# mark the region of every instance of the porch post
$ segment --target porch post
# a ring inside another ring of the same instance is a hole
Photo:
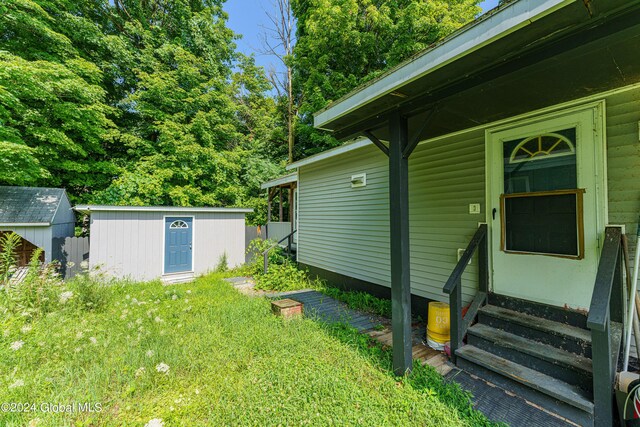
[[[272,216],[272,197],[273,199],[272,189],[268,189],[268,196],[267,217],[267,224],[265,224],[265,239],[269,238],[268,233],[269,235],[269,223],[271,222]]]
[[[288,201],[289,203],[288,218],[291,225],[290,231],[293,232],[294,230],[293,213],[294,205],[293,196],[294,192],[292,187],[290,183],[288,194]]]
[[[390,137],[389,150],[389,186],[390,208],[390,252],[391,274],[392,316],[393,357],[393,370],[398,375],[404,375],[412,370],[411,302],[410,281],[409,211],[408,194],[408,158],[403,153],[408,144],[408,120],[398,112],[394,112],[390,117],[389,124]]]
[[[283,196],[282,187],[279,187],[279,220],[280,222],[284,222],[283,219]]]

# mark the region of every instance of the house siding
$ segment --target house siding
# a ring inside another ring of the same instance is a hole
[[[299,168],[299,259],[302,263],[380,285],[390,286],[388,188],[387,158],[375,147],[371,145]],[[457,261],[457,249],[466,247],[480,222],[485,221],[485,130],[488,126],[420,143],[409,160],[409,186],[411,253],[411,279],[412,293],[434,300],[447,301],[441,290]],[[640,105],[640,86],[602,97],[606,102],[606,129],[608,176],[608,215],[610,224],[624,224],[633,247],[640,208],[640,143],[639,139]],[[469,302],[477,290],[477,262],[474,258],[463,277],[463,300]],[[367,172],[367,187],[351,189],[350,175]],[[469,203],[480,203],[481,215],[469,213]]]
[[[115,277],[126,277],[136,280],[152,280],[162,276],[164,261],[164,216],[178,217],[183,216],[194,216],[193,235],[193,257],[194,273],[198,275],[214,269],[217,265],[223,253],[226,252],[229,267],[234,267],[244,262],[244,213],[208,213],[176,212],[96,211],[91,214],[90,247],[90,266]]]
[[[300,169],[299,178],[298,258],[299,262],[380,285],[389,286],[390,275],[388,171],[386,158],[376,147],[368,146],[346,154],[319,162]],[[367,186],[358,188],[351,188],[351,175],[366,173]]]

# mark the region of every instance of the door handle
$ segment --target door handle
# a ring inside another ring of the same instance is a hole
[[[493,208],[492,213],[493,220],[495,220],[496,216],[497,209],[495,208]]]

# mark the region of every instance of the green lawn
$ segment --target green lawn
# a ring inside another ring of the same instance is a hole
[[[287,321],[272,316],[268,300],[243,296],[215,275],[187,284],[168,286],[155,283],[113,285],[101,293],[104,298],[102,308],[87,310],[73,303],[77,293],[50,313],[27,323],[22,316],[0,311],[2,331],[0,338],[0,402],[36,403],[35,412],[23,413],[0,412],[0,426],[87,426],[143,426],[153,419],[162,419],[165,426],[266,425],[429,425],[437,426],[482,425],[487,422],[482,415],[470,409],[465,396],[455,387],[445,385],[431,368],[419,367],[410,378],[395,378],[389,371],[389,352],[371,344],[366,337],[344,327],[323,325],[310,319]],[[79,402],[100,403],[102,412],[44,413],[48,404],[70,404]]]

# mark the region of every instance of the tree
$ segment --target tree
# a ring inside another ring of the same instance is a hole
[[[293,151],[295,135],[295,123],[297,115],[297,109],[294,103],[292,57],[295,44],[295,19],[292,12],[290,0],[276,0],[271,3],[273,12],[265,12],[271,24],[265,28],[266,32],[263,36],[264,53],[271,55],[278,59],[285,72],[278,72],[275,67],[270,70],[269,79],[277,93],[278,98],[286,102],[287,139],[288,143],[288,163],[293,162]]]
[[[397,0],[393,1],[377,0],[292,0],[292,8],[297,21],[297,42],[294,50],[293,69],[294,93],[299,103],[300,121],[297,137],[298,155],[304,152],[306,156],[339,144],[330,135],[313,129],[312,114],[340,98],[355,88],[408,58],[446,36],[474,18],[480,11],[478,4],[481,0]]]
[[[105,93],[100,84],[102,74],[100,69],[82,57],[67,37],[56,28],[56,18],[36,2],[28,0],[5,1],[0,0],[0,146],[3,167],[0,180],[8,184],[65,186],[76,193],[86,186],[105,185],[114,169],[105,159],[110,133],[114,128],[109,116],[114,112],[105,102]],[[85,24],[79,17],[75,22],[80,26]]]
[[[74,202],[147,205],[152,204],[244,206],[262,208],[259,183],[282,172],[279,159],[269,154],[285,135],[278,117],[277,104],[268,94],[270,86],[263,69],[256,66],[254,60],[235,52],[235,35],[227,26],[221,0],[0,0],[0,184],[65,186]],[[258,220],[263,213],[259,210],[254,216]]]

